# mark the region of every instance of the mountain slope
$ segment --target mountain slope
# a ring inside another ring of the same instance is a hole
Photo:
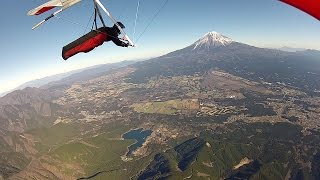
[[[33,128],[41,126],[45,126],[51,124],[53,120],[53,116],[56,106],[50,102],[59,96],[59,94],[56,94],[49,91],[36,88],[26,88],[23,90],[18,90],[8,94],[2,98],[0,98],[0,122],[1,120],[0,128],[6,129],[11,131],[15,131],[22,132],[27,129]]]
[[[163,76],[167,77],[171,76],[180,75],[204,74],[211,69],[218,68],[235,75],[255,81],[263,81],[271,83],[281,83],[301,89],[309,93],[317,93],[320,89],[320,82],[317,80],[320,73],[320,62],[317,57],[299,53],[293,53],[270,49],[260,48],[233,41],[229,38],[215,33],[208,33],[195,43],[185,48],[175,51],[163,56],[147,62],[138,63],[132,66],[138,69],[130,76],[129,82],[141,83],[146,82],[153,77]]]
[[[60,80],[69,76],[73,74],[78,73],[88,68],[86,68],[84,69],[76,70],[65,73],[63,73],[46,77],[27,82],[21,85],[14,89],[15,90],[19,90],[23,89],[27,87],[36,87],[38,88],[42,86],[51,82]],[[95,67],[90,67],[90,69],[93,68]]]
[[[136,61],[121,61],[123,62],[116,63],[97,65],[81,69],[68,72],[54,75],[30,81],[23,84],[9,91],[0,93],[0,97],[2,97],[9,93],[17,90],[21,90],[28,87],[34,87],[38,88],[42,87],[47,88],[53,86],[63,85],[75,83],[73,82],[78,81],[89,79],[94,77],[95,76],[96,77],[104,73],[110,69],[125,66],[133,63]]]
[[[101,76],[109,72],[113,69],[115,69],[129,65],[135,63],[135,61],[120,61],[122,62],[107,64],[95,66],[94,68],[87,68],[81,71],[82,72],[75,73],[71,75],[60,80],[51,82],[45,85],[41,86],[41,88],[46,89],[48,89],[62,86],[62,87],[71,85],[72,84],[76,82],[89,80],[90,79]]]

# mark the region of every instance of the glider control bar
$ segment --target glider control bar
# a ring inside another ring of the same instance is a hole
[[[134,44],[125,32],[119,25],[112,15],[110,13],[100,1],[101,0],[94,0],[102,9],[108,16],[111,20],[119,29],[124,36],[128,41],[131,44],[129,45],[134,47],[135,46]]]

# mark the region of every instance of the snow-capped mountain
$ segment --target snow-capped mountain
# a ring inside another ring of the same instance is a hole
[[[214,31],[207,33],[188,47],[175,51],[165,55],[167,57],[191,55],[203,55],[208,56],[208,54],[214,55],[218,55],[220,53],[232,53],[235,51],[245,51],[249,50],[254,51],[258,48],[252,46],[235,41],[230,38],[219,33]]]
[[[225,36],[217,32],[213,31],[211,32],[209,32],[206,34],[201,38],[193,44],[193,49],[201,49],[205,48],[209,49],[218,47],[222,46],[226,46],[229,45],[234,42],[231,38]]]

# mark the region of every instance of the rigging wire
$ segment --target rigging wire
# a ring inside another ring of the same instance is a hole
[[[88,28],[89,24],[90,23],[93,16],[94,14],[95,16],[95,11],[91,16],[89,20],[85,29],[84,28],[83,36]]]
[[[154,15],[149,23],[142,32],[137,39],[138,40],[134,43],[137,43],[145,32],[146,32],[149,27],[160,13],[162,10],[167,4],[169,0],[165,0],[165,1],[162,6],[158,9],[157,13]]]
[[[95,15],[94,19],[91,29],[92,31],[94,28],[95,26],[95,29],[98,29],[96,20],[97,16],[97,12],[95,10],[94,13],[94,17]]]
[[[121,10],[119,11],[121,12],[120,15],[117,16],[117,19],[122,19],[122,17],[126,17],[128,13],[128,10],[129,6],[123,6]]]
[[[83,25],[80,23],[70,19],[61,17],[62,16],[54,16],[58,19],[60,19],[72,24],[79,26],[85,29],[91,29],[89,28],[88,27]]]
[[[136,13],[134,25],[133,38],[133,42],[135,42],[135,38],[136,28],[138,17],[139,14],[140,0],[138,0],[137,8],[136,9]]]
[[[94,14],[94,12],[92,13],[87,25],[85,26],[78,22],[76,22],[76,21],[69,18],[62,17],[59,15],[54,16],[55,18],[63,20],[71,24],[73,24],[83,28],[84,29],[84,33],[83,33],[84,35],[85,31],[89,29],[88,27],[91,20]],[[85,3],[86,2],[88,1],[86,1],[83,3],[80,3],[80,6],[75,7],[78,9],[81,9],[79,8],[82,7],[85,7],[83,6],[88,5],[88,3]]]
[[[90,30],[92,29],[87,26],[85,26],[79,23],[69,19],[60,17],[61,16],[55,16],[56,18],[66,21],[70,23],[78,26],[83,28],[87,30],[90,29]],[[104,33],[104,32],[97,30],[93,29],[92,31],[95,31],[100,33]],[[116,37],[114,36],[108,35],[108,36],[116,38],[120,38],[118,37]]]
[[[89,29],[89,25],[93,16],[95,16],[96,19],[96,9],[92,14],[88,22],[86,28],[85,26],[84,31],[82,36],[84,36],[86,34],[86,30]],[[81,44],[79,48],[80,50],[82,48],[84,44]],[[91,29],[92,31],[93,28],[93,24]],[[96,24],[96,21],[93,22]]]
[[[169,0],[165,0],[161,7],[160,7],[151,19],[140,35],[138,37],[135,43],[135,44],[140,40],[144,33],[148,30],[150,26],[155,20],[161,12],[166,5],[168,4]],[[88,28],[89,24],[89,23],[85,26],[79,23],[72,20],[65,18],[60,17],[62,16],[55,16],[56,18],[61,19],[68,22],[76,25],[81,27],[85,29],[86,30],[91,28]],[[140,2],[142,0],[138,0],[138,2],[136,14],[134,29],[134,37],[135,37],[137,21],[139,16]],[[90,22],[94,14],[92,14],[90,20],[89,20]],[[99,30],[95,30],[93,31],[99,32]]]

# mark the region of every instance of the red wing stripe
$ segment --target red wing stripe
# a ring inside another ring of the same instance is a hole
[[[35,14],[35,15],[39,15],[54,8],[58,6],[46,6],[48,7],[44,7],[38,10]]]

